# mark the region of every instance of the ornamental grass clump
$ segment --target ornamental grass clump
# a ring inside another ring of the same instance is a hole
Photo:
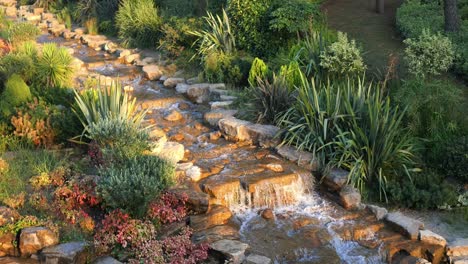
[[[137,109],[136,98],[132,98],[122,90],[120,83],[114,83],[108,87],[102,87],[99,83],[96,89],[87,90],[82,93],[75,92],[76,106],[74,110],[80,119],[84,127],[83,136],[97,143],[109,160],[118,160],[133,157],[141,154],[146,150],[150,149],[149,135],[147,127],[143,127],[142,123],[147,111]]]
[[[295,145],[304,150],[311,151],[320,165],[323,173],[332,167],[343,167],[349,170],[348,182],[362,191],[368,187],[376,186],[380,194],[380,199],[384,198],[388,181],[398,180],[411,171],[415,159],[414,155],[415,149],[414,142],[407,130],[403,128],[402,123],[404,112],[391,105],[389,99],[382,95],[379,86],[367,82],[360,78],[334,82],[307,81],[302,75],[302,84],[298,89],[297,102],[280,118],[278,123],[285,129],[283,144]]]

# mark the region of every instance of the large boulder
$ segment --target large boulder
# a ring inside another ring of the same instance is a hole
[[[229,263],[236,264],[240,264],[244,261],[245,257],[245,252],[249,247],[249,245],[236,240],[232,240],[225,239],[214,242],[210,245],[211,249],[220,253],[226,257],[228,259]]]
[[[209,102],[210,98],[210,95],[209,84],[192,84],[194,85],[190,85],[187,89],[187,95],[189,99],[196,103],[201,104]]]
[[[452,258],[455,257],[463,257],[463,256],[468,258],[468,238],[459,238],[452,241],[447,245],[447,255]]]
[[[232,117],[228,117],[218,121],[218,126],[221,132],[229,139],[239,141],[248,141],[250,140],[250,136],[248,130],[247,131],[247,126],[251,125],[252,123]]]
[[[0,264],[37,264],[41,263],[37,260],[33,259],[17,258],[11,257],[7,257],[5,258],[0,258]]]
[[[162,69],[157,65],[145,65],[142,70],[145,74],[145,77],[149,80],[153,81],[154,80],[159,80],[160,78],[163,74]]]
[[[42,249],[50,246],[57,245],[59,241],[57,234],[45,227],[31,227],[22,229],[20,234],[19,241],[19,249],[22,257],[28,257]]]
[[[419,230],[423,229],[424,228],[424,224],[422,222],[406,216],[402,214],[399,212],[395,212],[391,213],[388,213],[385,219],[388,222],[399,231],[401,232],[409,238],[413,240],[417,240],[419,235]]]
[[[87,263],[89,255],[88,249],[89,245],[85,242],[71,242],[62,244],[45,248],[42,250],[39,257],[41,261],[50,264],[83,264]]]

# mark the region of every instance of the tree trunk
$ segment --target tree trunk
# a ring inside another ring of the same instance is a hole
[[[385,1],[383,0],[376,0],[376,12],[382,14],[384,13],[384,7]]]
[[[449,32],[453,32],[458,30],[460,26],[460,24],[457,9],[457,0],[444,0],[444,6],[445,26],[445,31]]]

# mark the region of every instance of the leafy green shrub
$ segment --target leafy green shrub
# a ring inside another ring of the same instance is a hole
[[[283,77],[285,80],[287,84],[290,89],[300,86],[301,82],[301,70],[298,62],[296,61],[291,61],[288,65],[284,65],[280,67],[279,75]]]
[[[106,159],[112,161],[118,161],[128,157],[134,157],[142,154],[146,150],[150,150],[149,134],[146,130],[132,124],[126,119],[118,117],[119,118],[111,118],[107,117],[100,120],[87,129],[87,136],[99,144]]]
[[[90,139],[96,141],[111,160],[118,160],[139,155],[145,150],[150,149],[149,137],[146,129],[142,127],[142,122],[147,111],[137,111],[136,98],[131,99],[129,95],[123,92],[120,84],[114,84],[109,87],[97,88],[81,94],[75,93],[75,99],[77,104],[75,107],[75,112],[80,119],[84,127],[83,134]]]
[[[462,90],[449,82],[440,80],[423,81],[418,79],[406,80],[401,87],[394,94],[395,101],[403,107],[407,109],[407,118],[406,122],[411,131],[415,136],[427,139],[430,142],[435,142],[450,138],[457,133],[463,128],[464,110]]]
[[[227,10],[233,30],[236,34],[236,41],[239,47],[253,53],[254,55],[258,56],[263,55],[268,52],[268,50],[272,43],[269,41],[274,39],[270,38],[271,34],[269,31],[269,10],[273,0],[252,0],[248,1],[242,0],[229,0],[227,4]]]
[[[32,41],[36,39],[39,35],[40,34],[40,30],[34,25],[30,23],[23,22],[21,23],[14,23],[8,28],[6,33],[7,35],[7,39],[15,46],[27,41]]]
[[[341,32],[338,32],[338,37],[337,41],[333,43],[324,51],[320,55],[320,66],[324,68],[333,74],[343,74],[347,75],[356,74],[361,74],[365,71],[366,67],[363,61],[360,50],[357,46],[355,40],[349,41],[347,35]]]
[[[67,49],[62,47],[58,47],[56,43],[45,43],[41,53],[37,60],[36,66],[37,72],[37,76],[40,83],[49,87],[65,87],[71,84],[71,80],[73,76],[74,72],[73,68],[71,65],[73,61],[73,57],[68,53]]]
[[[115,17],[119,38],[123,40],[124,44],[131,46],[151,47],[157,44],[157,41],[160,35],[160,28],[162,24],[162,20],[159,15],[153,0],[142,0],[138,1],[128,0],[122,0]]]
[[[461,136],[444,142],[443,146],[440,150],[441,155],[434,162],[439,170],[440,174],[448,176],[458,180],[463,183],[466,183],[468,180],[468,136]]]
[[[447,205],[456,205],[457,201],[457,196],[456,191],[453,186],[450,185],[443,181],[443,178],[433,171],[429,170],[413,175],[412,179],[407,178],[397,181],[390,181],[388,184],[388,194],[391,201],[395,204],[403,207],[407,207],[419,209],[431,209]]]
[[[442,36],[440,33],[432,35],[428,30],[423,30],[422,34],[416,39],[409,38],[403,41],[407,46],[405,50],[405,59],[409,67],[409,72],[417,76],[422,77],[429,75],[438,75],[448,70],[448,68],[452,65],[454,58],[454,53],[451,41],[446,37]]]
[[[411,0],[409,1],[405,1],[398,10],[396,20],[397,27],[401,32],[404,37],[416,39],[420,36],[425,28],[431,32],[444,32],[444,15],[443,10],[437,1],[431,1]],[[459,32],[447,33],[453,44],[455,53],[454,71],[464,79],[468,79],[468,48],[466,44],[468,40],[468,21],[463,20]]]
[[[319,5],[311,1],[303,0],[295,0],[291,1],[285,1],[281,3],[278,8],[272,11],[270,15],[271,19],[269,22],[269,28],[274,31],[281,33],[286,38],[291,35],[304,33],[308,31],[313,19],[320,15]]]
[[[1,79],[5,81],[9,78],[14,74],[18,75],[26,82],[30,80],[34,75],[35,70],[34,63],[31,57],[23,54],[10,53],[0,58],[0,69]]]
[[[290,50],[289,60],[293,61],[297,61],[301,69],[305,74],[308,78],[322,78],[325,74],[324,70],[320,64],[321,59],[321,55],[326,51],[329,45],[336,41],[336,36],[329,30],[325,27],[322,27],[317,30],[308,32],[305,37],[300,40],[298,44],[294,45]]]
[[[2,94],[0,101],[0,109],[3,115],[7,117],[13,114],[14,108],[28,101],[32,98],[30,90],[26,83],[23,81],[19,75],[13,74],[7,81],[5,84],[5,89]]]
[[[411,0],[409,1],[405,1],[397,11],[396,18],[396,23],[397,27],[405,38],[417,38],[422,33],[425,28],[432,32],[443,32],[444,22],[443,10],[437,1],[429,1]]]
[[[293,90],[291,90],[283,76],[273,76],[271,82],[267,79],[257,78],[257,85],[248,88],[248,103],[242,108],[246,110],[247,116],[259,123],[267,123],[274,124],[279,116],[280,115],[287,110],[294,101]]]
[[[250,58],[243,58],[236,54],[234,55],[230,55],[223,53],[210,53],[204,62],[204,76],[208,81],[213,82],[224,82],[229,84],[240,85],[246,84],[248,76],[251,63]]]
[[[197,39],[197,37],[189,33],[195,31],[200,28],[202,28],[202,20],[195,18],[185,18],[171,17],[163,24],[161,28],[162,36],[159,41],[159,49],[166,51],[169,55],[177,57],[194,43]]]
[[[234,35],[231,29],[230,22],[227,14],[223,9],[223,14],[222,18],[217,15],[215,16],[210,13],[204,18],[207,25],[207,30],[188,32],[198,38],[194,44],[194,45],[198,45],[197,55],[202,59],[200,60],[205,61],[207,57],[214,53],[224,53],[227,55],[233,54],[236,50],[236,44]]]
[[[113,165],[100,171],[101,178],[98,183],[98,192],[103,199],[106,205],[114,209],[121,209],[136,216],[143,216],[147,211],[148,204],[155,198],[158,197],[159,193],[173,183],[175,170],[174,166],[167,162],[154,156],[139,156],[128,160],[121,165]]]
[[[263,80],[267,78],[268,76],[269,71],[268,67],[263,60],[259,59],[260,58],[255,58],[252,63],[251,70],[250,68],[248,81],[251,87],[252,86],[256,86],[257,84],[257,80],[259,79]]]

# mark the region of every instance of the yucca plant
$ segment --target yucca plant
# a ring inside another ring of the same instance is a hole
[[[126,93],[122,89],[119,83],[114,83],[108,87],[102,87],[99,83],[97,88],[86,91],[80,94],[75,90],[75,96],[76,106],[74,110],[85,128],[82,135],[96,142],[102,149],[109,159],[114,160],[121,160],[125,158],[137,156],[150,148],[148,129],[142,126],[142,122],[147,112],[146,110],[137,110],[136,98],[132,98]]]
[[[37,60],[36,66],[37,70],[38,78],[40,82],[48,87],[65,87],[70,85],[74,72],[73,68],[71,65],[73,61],[73,58],[68,52],[65,48],[59,47],[54,43],[45,43],[41,53]]]
[[[118,119],[125,120],[129,123],[135,126],[140,126],[148,110],[137,110],[136,98],[132,98],[129,94],[124,92],[119,82],[114,82],[108,87],[102,85],[98,82],[96,89],[92,89],[85,91],[81,94],[75,91],[75,99],[78,107],[74,109],[76,114],[79,116],[85,128],[85,132],[90,127],[104,119]]]
[[[204,62],[204,58],[213,53],[222,52],[226,54],[231,54],[236,51],[236,44],[234,35],[231,29],[229,18],[224,8],[222,12],[223,13],[222,18],[218,15],[213,15],[212,13],[208,12],[206,17],[204,17],[207,26],[205,30],[197,31],[190,31],[189,34],[196,36],[197,40],[192,44],[198,46],[197,54]]]

